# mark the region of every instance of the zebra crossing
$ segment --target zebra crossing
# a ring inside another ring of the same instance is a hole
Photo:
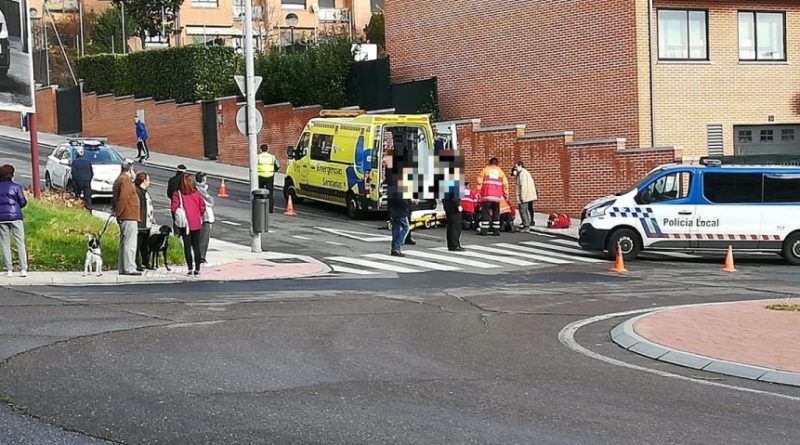
[[[445,247],[404,249],[405,257],[396,257],[382,253],[372,253],[355,256],[328,256],[324,258],[334,272],[340,275],[366,276],[390,273],[405,274],[435,271],[454,272],[494,273],[499,271],[580,264],[607,263],[608,261],[578,249],[575,242],[553,238],[547,242],[523,241],[519,243],[501,242],[485,245],[476,244],[464,245],[465,252],[451,252]]]

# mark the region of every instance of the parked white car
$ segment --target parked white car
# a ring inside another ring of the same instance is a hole
[[[111,197],[113,185],[121,171],[121,165],[124,159],[117,151],[101,141],[93,140],[77,140],[57,146],[47,160],[45,171],[45,181],[48,189],[60,189],[68,191],[73,191],[71,176],[71,164],[79,147],[83,148],[85,158],[89,159],[92,165],[94,176],[91,186],[94,197]]]

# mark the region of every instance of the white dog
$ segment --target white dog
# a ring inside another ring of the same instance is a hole
[[[99,240],[91,235],[87,244],[87,251],[85,261],[83,277],[92,272],[93,265],[95,270],[93,271],[97,273],[97,276],[102,276],[102,269],[103,263]]]

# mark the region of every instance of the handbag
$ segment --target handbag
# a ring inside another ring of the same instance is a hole
[[[179,197],[179,206],[176,210],[174,214],[174,222],[175,226],[181,229],[186,229],[188,226],[188,221],[185,210],[182,195],[180,191],[178,191]]]

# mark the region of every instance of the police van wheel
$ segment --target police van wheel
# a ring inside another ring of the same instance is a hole
[[[800,265],[800,233],[792,233],[784,242],[782,251],[782,255],[786,261],[790,264],[795,265]]]
[[[610,259],[616,258],[618,245],[625,260],[633,260],[637,258],[642,249],[641,241],[638,236],[633,230],[627,229],[618,229],[611,234],[608,239],[606,245],[607,254]]]
[[[347,207],[347,214],[350,219],[359,219],[362,217],[363,213],[359,206],[359,204],[355,195],[349,192],[346,199]]]

